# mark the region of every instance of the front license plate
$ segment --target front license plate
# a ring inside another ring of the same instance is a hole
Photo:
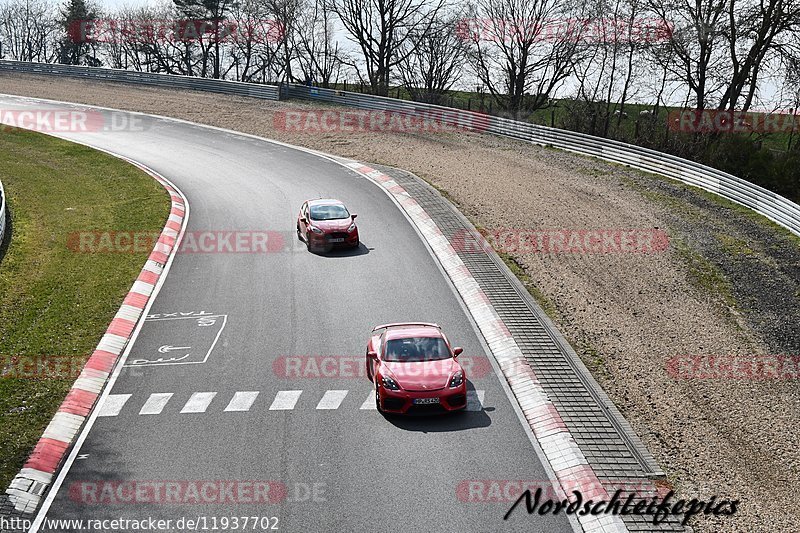
[[[418,405],[423,404],[421,405],[428,404],[439,404],[440,402],[440,398],[436,397],[434,398],[418,398],[413,400],[413,403]]]
[[[330,241],[328,242],[335,243],[339,243],[344,242],[345,239],[343,238],[333,238],[328,240]]]

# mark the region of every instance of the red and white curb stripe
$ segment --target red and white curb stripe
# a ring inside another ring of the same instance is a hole
[[[165,179],[139,164],[126,159],[156,179],[171,196],[171,210],[166,224],[146,263],[105,333],[21,470],[15,477],[6,491],[16,510],[28,513],[34,512],[85,421],[93,409],[119,358],[130,339],[137,323],[142,317],[148,302],[170,258],[177,250],[177,241],[186,221],[187,203],[181,192]]]
[[[392,178],[379,171],[355,162],[351,162],[344,165],[363,175],[389,192],[416,226],[436,256],[458,291],[477,324],[512,391],[563,490],[570,495],[572,490],[581,490],[585,499],[603,500],[608,501],[610,497],[576,443],[557,410],[527,362],[515,341],[475,279],[436,224],[412,196]],[[586,533],[628,531],[623,521],[617,516],[608,514],[601,516],[581,516],[577,518]]]

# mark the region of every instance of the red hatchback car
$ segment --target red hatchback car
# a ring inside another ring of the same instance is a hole
[[[306,243],[307,248],[312,251],[318,249],[327,250],[340,247],[356,248],[360,244],[358,229],[355,221],[357,214],[351,214],[343,203],[334,199],[317,199],[305,202],[302,206],[297,218],[296,229],[298,238]]]
[[[375,384],[375,405],[380,412],[404,414],[411,412],[427,413],[459,411],[465,409],[467,402],[466,384],[467,378],[464,370],[457,361],[457,356],[464,351],[460,347],[453,348],[438,325],[430,323],[397,323],[375,326],[367,347],[366,362],[367,377]]]

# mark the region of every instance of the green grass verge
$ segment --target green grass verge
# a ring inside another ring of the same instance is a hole
[[[54,372],[44,376],[19,376],[37,372],[25,369],[24,362],[41,361],[43,357],[53,357],[61,368],[80,368],[97,344],[146,260],[149,253],[88,254],[71,251],[67,245],[70,233],[85,231],[160,231],[169,213],[169,197],[157,182],[137,168],[109,155],[78,145],[31,132],[2,128],[0,132],[0,176],[5,188],[12,221],[10,245],[0,263],[0,385],[0,490],[4,489],[22,465],[75,379],[74,372]]]

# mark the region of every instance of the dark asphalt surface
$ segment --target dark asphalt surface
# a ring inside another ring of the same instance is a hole
[[[456,491],[464,480],[547,480],[547,475],[494,372],[471,377],[471,388],[485,391],[484,410],[447,417],[384,418],[375,411],[359,409],[372,390],[366,378],[290,378],[276,374],[272,362],[286,356],[363,355],[371,328],[378,323],[414,320],[439,322],[453,343],[464,347],[464,356],[486,358],[485,351],[452,289],[409,222],[377,186],[328,160],[287,147],[192,125],[148,117],[142,119],[145,130],[107,133],[62,133],[58,135],[130,157],[167,177],[186,194],[191,207],[188,231],[276,231],[287,237],[284,247],[277,253],[181,253],[177,257],[150,314],[202,312],[227,316],[224,329],[205,363],[124,368],[111,393],[132,395],[118,416],[98,418],[80,451],[87,456],[74,462],[48,513],[48,518],[141,519],[149,517],[170,519],[207,517],[208,531],[213,517],[278,516],[278,530],[292,532],[372,530],[470,532],[525,531],[572,531],[565,516],[529,516],[520,510],[507,521],[502,518],[511,503],[461,502]],[[104,481],[256,480],[284,483],[289,497],[275,504],[86,504],[77,496],[82,483]],[[363,245],[358,251],[315,256],[293,238],[296,211],[304,200],[316,197],[339,197],[357,214]],[[146,321],[128,359],[156,359],[157,347],[197,342],[207,349],[209,335],[196,333],[192,318],[173,322]],[[206,413],[180,414],[181,408],[194,392],[217,392]],[[62,109],[62,105],[0,95],[2,109]],[[259,395],[248,412],[223,412],[236,391],[259,391]],[[174,394],[160,415],[139,415],[139,410],[151,393]],[[303,390],[294,410],[269,411],[277,391]],[[326,390],[349,390],[338,410],[315,409]],[[317,498],[307,494],[316,485]]]

